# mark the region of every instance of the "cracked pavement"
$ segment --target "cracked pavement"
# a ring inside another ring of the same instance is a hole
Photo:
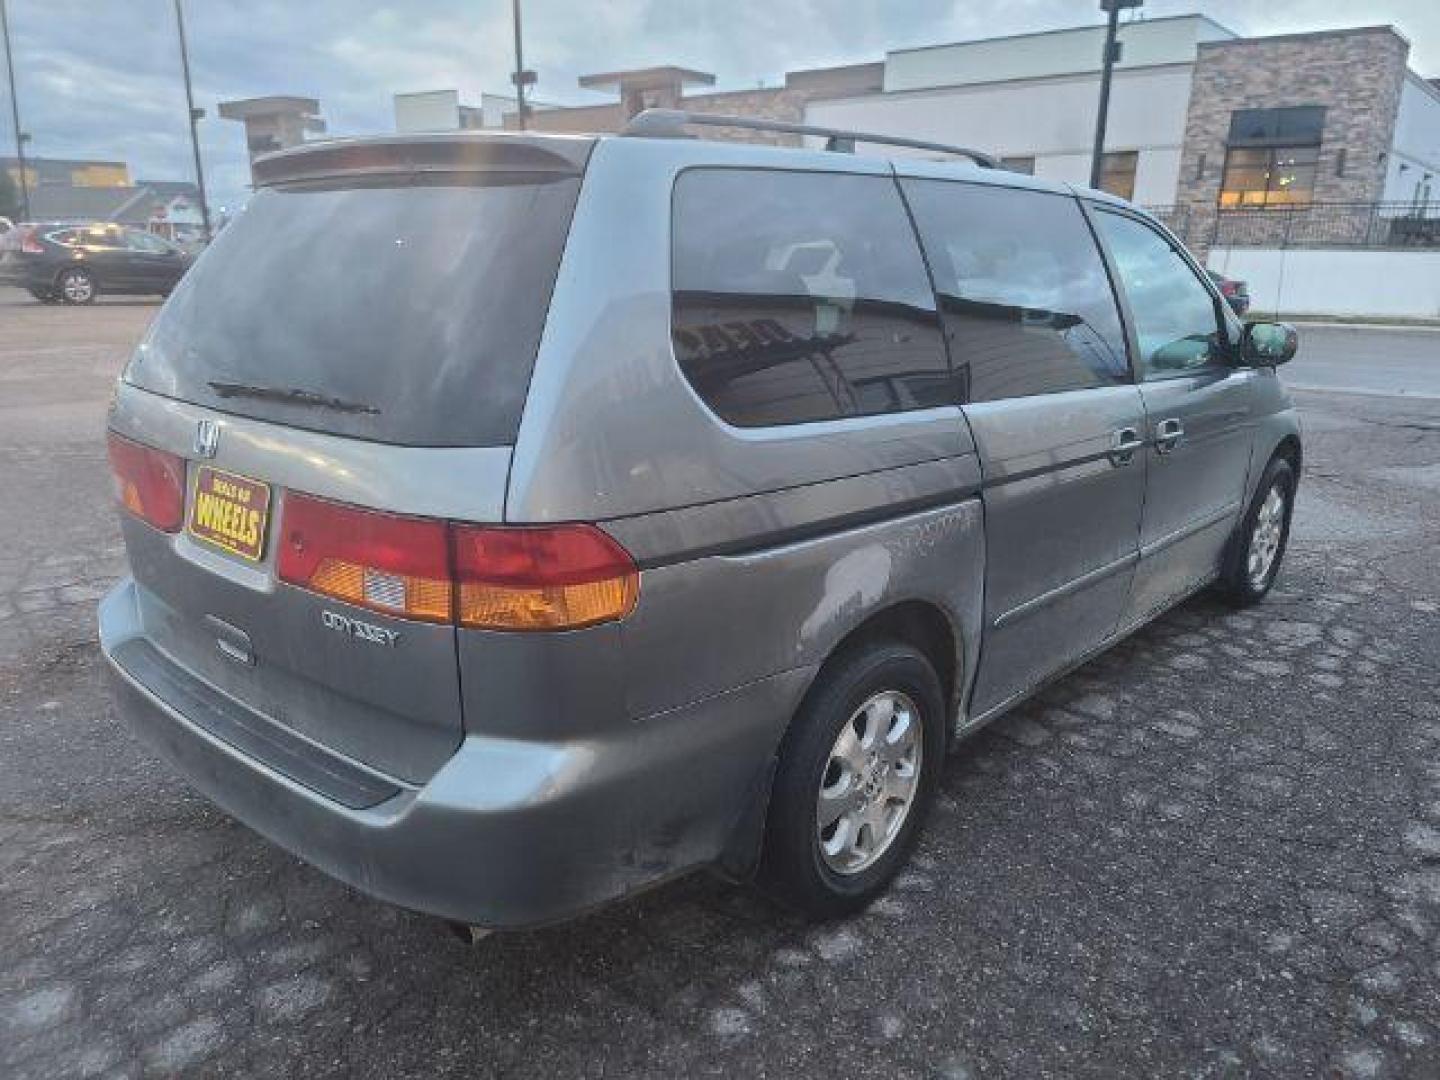
[[[1274,595],[1261,607],[1235,614],[1204,596],[1186,603],[959,748],[947,764],[937,809],[910,870],[863,916],[822,927],[805,926],[742,889],[696,876],[563,927],[463,944],[437,922],[366,899],[259,839],[196,796],[115,722],[94,640],[94,601],[123,568],[100,433],[110,380],[154,309],[145,303],[50,309],[0,290],[0,958],[0,1075],[13,1078],[87,1076],[706,1076],[1046,1077],[1123,1075],[1440,1076],[1440,498],[1440,399],[1303,392],[1308,454],[1290,554]],[[1304,332],[1295,381],[1308,381],[1303,350],[1344,352],[1360,333],[1370,352],[1413,355],[1440,385],[1440,333]]]

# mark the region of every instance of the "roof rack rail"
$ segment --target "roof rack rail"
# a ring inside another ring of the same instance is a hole
[[[827,140],[825,149],[829,151],[853,153],[857,143],[899,146],[962,156],[985,168],[998,168],[998,163],[993,157],[974,149],[895,136],[841,130],[773,120],[657,108],[650,108],[639,113],[628,122],[619,134],[629,137],[686,137],[685,127],[691,125],[737,128],[821,137]]]

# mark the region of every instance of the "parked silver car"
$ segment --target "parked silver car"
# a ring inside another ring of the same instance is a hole
[[[376,897],[473,925],[510,928],[558,920],[698,867],[748,879],[816,918],[854,910],[879,892],[911,851],[951,744],[1196,590],[1214,584],[1236,604],[1260,600],[1281,565],[1302,456],[1298,420],[1273,368],[1295,352],[1295,332],[1276,323],[1242,327],[1185,248],[1141,211],[1106,195],[978,166],[673,137],[684,117],[649,116],[633,135],[581,138],[464,133],[314,144],[261,159],[256,197],[186,275],[130,361],[116,390],[109,437],[132,573],[100,605],[100,636],[127,720],[217,804],[288,850]]]

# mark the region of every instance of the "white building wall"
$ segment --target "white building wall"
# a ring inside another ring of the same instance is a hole
[[[896,51],[886,54],[884,90],[888,92],[958,85],[1040,78],[1061,74],[1098,71],[1102,61],[1105,29],[1104,25]],[[1116,70],[1176,63],[1194,63],[1198,42],[1231,38],[1236,35],[1204,17],[1195,15],[1122,23],[1118,33],[1123,56]]]
[[[1408,72],[1402,87],[1396,121],[1393,146],[1389,156],[1386,179],[1382,197],[1386,201],[1415,202],[1423,198],[1425,175],[1429,174],[1429,202],[1440,203],[1440,92],[1412,72]]]
[[[815,125],[904,136],[971,147],[999,156],[1035,156],[1037,177],[1087,184],[1099,89],[1099,74],[1078,75],[872,95],[808,103],[804,120]],[[1192,65],[1183,64],[1116,72],[1113,84],[1106,142],[1108,150],[1138,150],[1135,202],[1165,206],[1175,201],[1181,147],[1189,99]],[[858,152],[900,154],[901,148],[876,148],[861,144]]]
[[[1208,267],[1229,277],[1247,282],[1252,301],[1251,312],[1257,317],[1276,311],[1287,314],[1422,318],[1440,318],[1440,251],[1305,249],[1214,248],[1208,256]]]
[[[409,133],[457,130],[461,124],[457,90],[443,90],[439,91],[394,94],[396,132]]]

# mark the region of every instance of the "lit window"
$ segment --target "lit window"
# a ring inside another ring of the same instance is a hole
[[[1133,198],[1138,157],[1138,151],[1117,151],[1105,153],[1102,158],[1100,189],[1108,193],[1128,200]]]
[[[1219,201],[1226,208],[1307,205],[1313,198],[1325,110],[1317,105],[1284,108],[1235,110],[1232,114]]]
[[[1312,202],[1319,151],[1318,146],[1231,149],[1227,153],[1219,204],[1224,207],[1267,206],[1284,206]]]

